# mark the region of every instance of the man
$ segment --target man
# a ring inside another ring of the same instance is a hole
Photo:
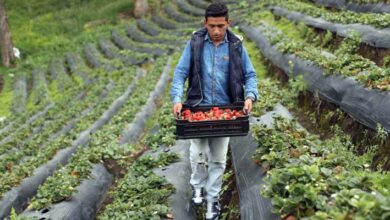
[[[258,97],[256,74],[246,51],[242,44],[241,40],[228,29],[230,22],[226,5],[222,3],[213,3],[206,9],[205,14],[204,28],[194,33],[191,39],[187,44],[182,54],[175,71],[170,95],[173,103],[173,114],[179,114],[182,108],[182,96],[184,84],[187,78],[189,79],[186,104],[193,107],[201,105],[230,105],[234,103],[244,103],[244,109],[248,114],[252,108],[252,104]],[[190,159],[192,172],[190,181],[193,191],[192,202],[196,205],[202,205],[205,197],[207,205],[206,219],[211,220],[217,219],[220,213],[219,198],[219,194],[222,184],[222,178],[226,165],[226,158],[228,147],[229,137],[222,137],[220,138],[210,138],[194,139],[190,140]]]

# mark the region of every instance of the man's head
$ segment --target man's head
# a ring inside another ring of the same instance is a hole
[[[207,29],[210,36],[213,42],[221,42],[223,39],[225,35],[226,31],[229,26],[230,23],[228,15],[228,9],[226,5],[218,2],[219,3],[213,3],[209,6],[208,7],[205,12],[205,18],[204,25]]]

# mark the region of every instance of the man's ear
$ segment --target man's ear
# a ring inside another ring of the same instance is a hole
[[[205,27],[207,22],[205,18],[203,20],[203,24]]]
[[[227,23],[230,27],[230,25],[232,21],[231,19],[228,19]]]

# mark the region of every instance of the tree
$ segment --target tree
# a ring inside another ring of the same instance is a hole
[[[0,42],[1,54],[2,64],[7,67],[9,67],[11,63],[14,59],[15,57],[13,51],[13,47],[12,42],[11,33],[9,29],[8,20],[6,14],[6,12],[4,0],[0,0]]]
[[[135,0],[134,11],[134,16],[137,18],[139,18],[143,16],[147,13],[149,9],[147,0]]]

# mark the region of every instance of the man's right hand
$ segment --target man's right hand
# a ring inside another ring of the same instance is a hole
[[[174,115],[174,116],[178,116],[180,114],[182,107],[182,103],[175,103],[172,110]]]

